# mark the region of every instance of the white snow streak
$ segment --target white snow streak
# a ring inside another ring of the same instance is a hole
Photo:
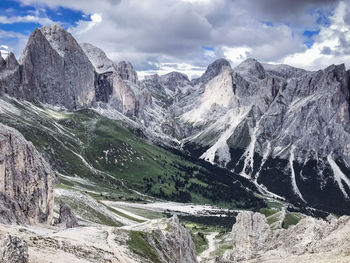
[[[291,147],[289,161],[291,171],[291,175],[292,185],[294,193],[298,195],[304,202],[306,202],[302,196],[302,195],[298,187],[296,182],[295,173],[293,165],[294,159],[294,151],[295,147],[293,144]]]
[[[251,175],[253,171],[254,163],[254,158],[256,138],[257,132],[259,128],[259,125],[260,121],[258,121],[252,132],[250,134],[251,139],[250,143],[247,148],[243,156],[246,157],[244,161],[244,166],[240,174],[242,176],[247,178],[251,178]],[[246,172],[246,169],[250,166],[251,170],[248,175]]]
[[[350,181],[344,174],[334,160],[332,158],[330,153],[327,157],[327,160],[331,167],[333,171],[335,183],[336,181],[338,185],[344,196],[344,197],[348,199],[349,197],[344,187],[343,183],[344,181],[349,188],[350,188]]]
[[[224,162],[226,165],[231,159],[231,158],[228,145],[227,146],[227,141],[233,133],[240,122],[244,119],[246,115],[249,111],[249,109],[247,110],[243,109],[240,114],[237,114],[237,116],[232,116],[230,122],[231,120],[230,125],[220,137],[213,146],[212,146],[204,153],[200,156],[200,158],[210,162],[210,163],[214,164],[216,153],[218,153],[219,159],[219,161]]]
[[[257,183],[258,178],[260,174],[262,168],[265,163],[271,152],[271,142],[269,141],[267,141],[267,144],[265,152],[264,152],[262,161],[259,169],[255,177],[254,181]]]

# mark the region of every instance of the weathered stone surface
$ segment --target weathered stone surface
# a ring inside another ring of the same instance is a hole
[[[167,222],[169,225],[168,231],[156,231],[157,238],[161,248],[157,248],[157,244],[154,244],[154,247],[159,250],[159,254],[160,254],[163,262],[169,262],[188,263],[197,262],[195,251],[195,246],[192,239],[190,232],[180,223],[178,218],[175,214],[173,217],[167,220]]]
[[[205,72],[200,78],[192,80],[192,85],[196,85],[202,83],[200,84],[205,84],[209,81],[215,77],[220,74],[220,73],[223,68],[231,68],[230,62],[225,59],[218,59],[216,60],[208,66]]]
[[[237,221],[232,230],[233,240],[233,250],[224,258],[218,259],[218,262],[317,262],[347,262],[350,252],[350,242],[348,238],[350,231],[350,217],[346,216],[337,219],[333,219],[331,223],[310,217],[305,217],[297,224],[286,229],[270,230],[263,215],[255,214],[251,212],[242,212],[237,216]]]
[[[97,73],[101,74],[101,73],[117,71],[118,69],[118,65],[108,58],[104,51],[97,47],[91,44],[87,43],[81,43],[80,45],[85,53],[86,54],[93,65]]]
[[[1,203],[0,208],[1,212],[0,222],[5,223],[16,223],[21,224],[26,223],[30,224],[45,223],[51,223],[53,214],[53,203],[54,199],[53,190],[56,179],[49,165],[37,151],[34,146],[30,143],[16,130],[7,126],[0,124],[0,199]]]
[[[59,213],[58,224],[62,225],[66,228],[71,228],[79,226],[78,221],[70,206],[62,201],[60,203]]]
[[[59,25],[52,25],[43,27],[39,29],[35,29],[30,37],[27,45],[20,59],[20,63],[23,68],[22,79],[23,93],[17,96],[25,99],[34,100],[54,105],[60,105],[69,109],[73,109],[90,105],[95,96],[94,79],[94,70],[93,66],[75,39]]]
[[[231,260],[246,260],[255,257],[258,253],[266,248],[266,244],[271,237],[272,233],[264,215],[258,213],[254,213],[249,211],[245,211],[239,213],[236,219],[236,223],[234,224],[232,229],[233,251],[231,255]]]
[[[28,261],[28,247],[26,243],[26,242],[15,236],[7,235],[3,241],[0,247],[0,263],[27,263]]]
[[[101,74],[97,77],[96,90],[96,100],[108,103],[116,109],[124,114],[128,116],[140,116],[142,113],[145,106],[152,104],[152,99],[150,93],[144,90],[141,90],[139,86],[128,81],[123,81],[117,72],[108,72]]]
[[[137,225],[125,227],[126,229],[134,231],[141,231],[146,233],[146,237],[147,241],[153,248],[156,252],[158,256],[160,262],[191,263],[196,263],[197,261],[195,250],[195,246],[192,239],[190,232],[180,223],[178,218],[175,214],[174,216],[168,219],[162,219],[154,220]]]
[[[90,262],[131,263],[149,263],[158,262],[167,263],[171,262],[178,263],[196,263],[195,247],[191,238],[191,234],[181,225],[177,218],[173,218],[167,219],[163,218],[149,221],[144,223],[123,227],[92,226],[78,227],[68,229],[35,227],[23,227],[19,226],[10,228],[6,225],[0,224],[0,238],[9,234],[13,236],[17,236],[28,244],[29,250],[29,262],[42,263],[52,262],[59,263],[73,262],[82,263]],[[137,242],[130,245],[128,242],[132,233],[136,234],[137,238]],[[139,247],[144,241],[145,247]],[[153,257],[146,257],[152,253]],[[138,249],[136,254],[135,249]]]
[[[127,80],[135,84],[137,83],[138,79],[137,74],[133,67],[131,63],[126,61],[122,61],[118,63],[117,67],[117,71],[120,76],[123,80]]]

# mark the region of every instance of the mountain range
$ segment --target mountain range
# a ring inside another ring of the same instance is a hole
[[[332,65],[320,71],[308,71],[285,65],[276,65],[261,63],[254,59],[248,59],[233,68],[226,59],[215,60],[200,78],[190,80],[185,74],[173,72],[161,76],[153,75],[140,80],[130,62],[115,63],[99,48],[87,43],[80,44],[59,24],[36,29],[31,35],[21,57],[17,60],[12,53],[0,61],[0,93],[18,101],[27,101],[49,108],[53,107],[72,112],[86,111],[87,115],[92,114],[88,109],[105,117],[119,121],[134,131],[138,136],[156,146],[191,160],[215,167],[221,171],[217,176],[226,173],[261,195],[290,202],[299,207],[309,207],[338,214],[350,214],[350,71],[343,65]],[[110,154],[111,149],[107,149],[106,156]]]

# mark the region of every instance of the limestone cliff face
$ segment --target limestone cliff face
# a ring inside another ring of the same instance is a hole
[[[121,78],[117,72],[106,72],[97,76],[96,85],[96,100],[99,101],[105,102],[111,105],[116,109],[124,114],[128,116],[138,116],[142,115],[144,107],[152,104],[152,99],[150,93],[143,90],[137,85],[129,81],[125,81]]]
[[[350,230],[350,216],[344,216],[338,219],[334,218],[329,222],[323,220],[310,217],[305,217],[297,224],[286,229],[282,229],[271,231],[263,215],[251,212],[242,212],[237,216],[237,221],[232,230],[233,246],[233,250],[217,262],[258,262],[297,262],[347,262],[350,252],[350,243],[348,237]]]
[[[194,243],[188,230],[180,224],[178,217],[176,215],[171,218],[167,220],[168,229],[162,229],[154,231],[153,239],[150,239],[151,243],[159,253],[159,256],[162,262],[193,263],[197,262]]]
[[[17,96],[17,95],[22,93],[21,90],[20,85],[21,73],[19,64],[13,53],[9,53],[9,55],[4,60],[1,56],[1,52],[0,54],[0,94],[3,93],[9,94],[11,96]]]
[[[8,63],[6,69],[1,71],[1,78],[0,89],[12,96],[33,101],[38,101],[50,104],[63,106],[69,109],[74,109],[90,105],[93,100],[95,95],[94,82],[94,69],[91,63],[75,39],[59,25],[52,25],[43,27],[39,29],[35,29],[29,38],[27,45],[19,61],[20,66],[16,64],[15,57],[11,59],[12,63]],[[11,70],[12,71],[12,77],[7,76]]]
[[[76,109],[89,107],[95,102],[103,102],[108,103],[124,114],[133,117],[140,117],[143,113],[144,107],[152,104],[150,92],[142,88],[138,80],[137,74],[130,62],[123,61],[117,64],[110,60],[102,50],[88,43],[79,45],[72,35],[58,25],[51,25],[34,30],[30,37],[21,57],[18,62],[11,52],[6,59],[0,58],[0,93],[4,93],[16,98],[45,103],[52,105],[62,106],[68,109]]]
[[[117,70],[120,76],[123,80],[127,80],[135,84],[137,84],[138,79],[137,74],[132,65],[130,62],[122,61],[118,63],[118,65]]]
[[[143,115],[144,108],[152,104],[151,93],[145,89],[139,84],[136,71],[133,68],[132,63],[123,61],[117,64],[110,60],[102,50],[90,44],[84,43],[81,46],[91,62],[94,66],[96,72],[95,77],[95,100],[98,102],[102,102],[107,103],[119,111],[128,116],[135,117],[139,117]]]
[[[195,252],[195,247],[190,233],[180,222],[177,216],[175,215],[168,219],[161,219],[149,221],[138,225],[134,225],[122,228],[133,231],[142,231],[144,240],[150,245],[152,250],[157,256],[158,262],[162,262],[167,263],[167,262],[182,263],[197,263],[197,260]],[[142,259],[143,262],[148,262],[148,259]]]
[[[238,214],[236,223],[232,229],[233,251],[231,255],[231,259],[238,260],[244,260],[252,258],[256,256],[258,252],[264,249],[265,244],[271,237],[272,233],[268,224],[267,224],[265,216],[259,213],[253,213],[249,211],[245,211]]]
[[[51,223],[53,214],[53,208],[54,196],[53,192],[55,181],[55,177],[49,165],[36,150],[32,144],[25,140],[25,138],[16,130],[7,126],[0,124],[0,211],[0,222],[3,223],[35,224],[40,223]]]

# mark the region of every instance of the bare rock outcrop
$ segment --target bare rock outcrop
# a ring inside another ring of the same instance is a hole
[[[16,130],[7,126],[0,124],[0,222],[8,224],[11,223],[24,224],[51,223],[53,214],[53,207],[54,197],[53,190],[56,179],[49,165],[30,142],[26,141],[24,137]]]
[[[231,259],[236,260],[246,260],[255,257],[260,251],[264,250],[267,243],[271,237],[272,233],[264,215],[258,213],[254,213],[249,211],[245,211],[238,214],[236,221],[232,229],[233,251],[231,255]]]
[[[7,235],[3,241],[0,247],[0,263],[27,263],[28,261],[28,247],[26,243],[26,242],[15,236]]]
[[[16,236],[28,244],[29,262],[43,263],[52,262],[58,263],[75,262],[84,263],[89,262],[93,263],[100,262],[121,263],[119,262],[130,263],[197,263],[194,244],[191,238],[191,234],[182,226],[177,217],[167,219],[161,219],[151,220],[141,224],[132,225],[125,227],[89,226],[72,228],[68,229],[35,227],[30,226],[26,227],[19,226],[10,228],[6,225],[0,224],[0,239],[8,235]],[[12,263],[17,261],[8,261]]]
[[[291,226],[287,229],[270,230],[263,215],[251,212],[242,212],[238,215],[236,223],[233,227],[232,231],[233,243],[233,250],[223,258],[217,260],[220,262],[258,262],[288,262],[347,262],[350,255],[350,241],[348,237],[350,230],[350,217],[344,216],[338,219],[333,218],[330,222],[310,217],[303,218],[298,224]]]
[[[49,104],[63,106],[69,109],[74,109],[90,105],[94,99],[95,95],[94,80],[94,70],[93,66],[79,45],[70,33],[64,30],[64,28],[58,25],[46,26],[39,29],[35,29],[29,38],[27,45],[18,63],[13,54],[10,54],[7,58],[5,67],[3,66],[0,73],[0,91],[8,94],[14,97],[34,101],[38,101]]]
[[[182,263],[197,263],[195,248],[195,246],[190,233],[179,221],[178,217],[175,215],[168,219],[162,219],[154,220],[137,225],[129,226],[123,228],[133,231],[142,231],[144,241],[148,243],[151,247],[150,248],[157,257],[158,262],[162,262],[167,263],[167,262]]]
[[[83,50],[93,65],[95,69],[95,71],[99,74],[107,72],[111,72],[119,70],[117,64],[108,58],[105,52],[101,49],[89,43],[80,43],[80,45]]]
[[[123,80],[126,80],[131,82],[135,84],[137,84],[138,79],[137,74],[133,67],[131,63],[126,61],[122,61],[118,63],[118,70],[117,68],[118,73]]]
[[[0,52],[0,94],[5,93],[10,95],[11,96],[17,97],[21,92],[20,84],[21,74],[19,63],[12,52],[10,52],[6,58],[7,59],[3,59]]]
[[[175,214],[173,217],[167,220],[168,227],[167,231],[161,230],[155,230],[154,242],[159,242],[153,244],[155,248],[159,251],[159,254],[163,262],[189,263],[197,262],[195,251],[195,246],[192,239],[190,232],[180,223],[178,218]]]
[[[96,97],[97,101],[101,101],[110,104],[114,108],[128,116],[141,116],[146,105],[151,105],[152,101],[151,94],[148,92],[142,89],[137,85],[129,81],[125,81],[119,76],[117,72],[106,72],[98,75],[96,83]]]
[[[62,201],[60,203],[59,213],[58,224],[62,225],[66,228],[71,228],[76,227],[80,224],[78,224],[78,220],[72,210],[70,206]]]

